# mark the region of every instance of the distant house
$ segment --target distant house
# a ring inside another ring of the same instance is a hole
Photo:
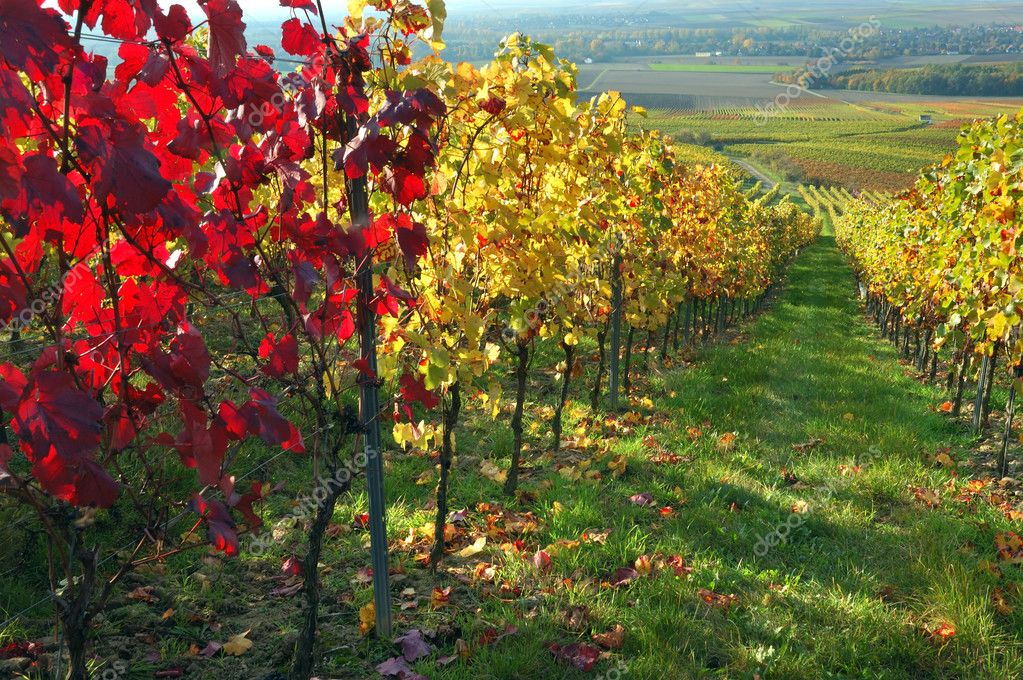
[[[933,123],[933,119],[932,115],[928,114],[922,114],[919,116],[919,120],[921,123],[929,125]]]

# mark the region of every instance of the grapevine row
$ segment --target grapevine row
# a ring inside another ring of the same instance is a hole
[[[575,67],[525,36],[512,35],[484,68],[441,60],[444,5],[351,0],[345,22],[331,27],[319,0],[281,0],[294,14],[284,25],[281,48],[304,66],[289,74],[277,69],[273,47],[248,47],[237,0],[204,0],[201,18],[155,2],[61,0],[55,10],[36,0],[0,3],[0,313],[12,350],[0,368],[0,488],[33,509],[53,548],[50,589],[62,592],[59,611],[74,679],[85,678],[87,630],[121,578],[137,566],[194,548],[200,528],[217,550],[238,555],[243,534],[258,531],[264,520],[255,509],[273,488],[265,479],[237,489],[238,450],[246,443],[311,455],[315,476],[365,469],[370,482],[370,522],[374,548],[384,545],[380,422],[390,420],[397,445],[440,448],[434,566],[443,558],[448,484],[460,415],[471,401],[501,413],[500,363],[515,377],[511,423],[514,443],[505,490],[515,493],[524,446],[523,417],[537,344],[554,342],[564,351],[563,390],[552,428],[557,449],[579,343],[591,337],[609,359],[613,401],[618,379],[618,337],[627,332],[623,388],[629,392],[629,357],[636,332],[667,341],[671,328],[714,305],[718,324],[762,295],[790,256],[815,235],[817,224],[786,201],[748,198],[731,172],[717,165],[683,163],[667,137],[634,129],[643,116],[614,93],[579,101]],[[310,677],[317,620],[319,550],[337,499],[351,487],[350,474],[332,487],[311,522],[301,571],[308,615],[296,646],[292,678]],[[89,529],[96,508],[128,507],[140,541],[103,574],[103,546]],[[117,68],[82,46],[84,28],[122,42]],[[181,537],[170,534],[170,516],[188,508],[195,525]],[[386,555],[374,572],[377,596],[388,599]],[[602,403],[603,364],[590,398]]]
[[[1023,113],[975,123],[960,134],[958,150],[921,174],[914,188],[898,200],[881,203],[875,200],[852,203],[835,230],[838,243],[850,256],[871,309],[882,328],[908,354],[915,353],[917,368],[936,378],[939,350],[946,352],[955,367],[948,374],[948,386],[952,394],[951,409],[957,416],[962,411],[966,381],[976,375],[977,392],[973,415],[973,428],[979,433],[988,420],[992,387],[1000,364],[1012,380],[1000,460],[1002,475],[1008,471],[1007,451],[1023,356],[1023,339],[1020,335],[1023,306],[1019,293],[1023,286],[1019,256],[1021,176],[1023,172],[1020,148]]]

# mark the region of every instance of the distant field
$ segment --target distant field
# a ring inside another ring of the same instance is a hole
[[[687,64],[675,63],[671,64],[661,63],[650,63],[649,68],[655,71],[705,73],[755,73],[772,74],[789,69],[791,67],[753,64]]]
[[[711,63],[692,56],[677,55],[652,62],[648,60],[584,65],[580,67],[580,93],[584,98],[606,90],[620,91],[630,103],[648,108],[651,114],[645,124],[676,136],[680,141],[706,143],[730,155],[743,157],[776,175],[797,175],[796,183],[832,185],[851,191],[898,192],[910,186],[921,168],[938,162],[954,147],[959,128],[975,119],[1015,113],[1023,106],[1023,99],[938,97],[841,90],[816,90],[789,100],[783,111],[767,116],[767,107],[786,91],[784,86],[772,83],[772,75],[802,62],[798,59],[778,57],[749,57],[729,63]],[[945,64],[970,58],[959,55],[932,58]],[[900,58],[891,64],[919,64],[924,58]],[[931,125],[920,119],[929,116]]]
[[[790,180],[808,184],[831,185],[850,191],[895,193],[911,186],[920,169],[938,162],[953,149],[960,128],[971,120],[1019,111],[1023,101],[963,101],[871,102],[853,103],[807,96],[796,100],[781,115],[767,116],[756,106],[683,107],[652,110],[647,124],[684,141],[698,139],[736,156],[749,158],[754,164],[789,176]],[[931,116],[934,124],[924,124],[919,119],[924,114]]]

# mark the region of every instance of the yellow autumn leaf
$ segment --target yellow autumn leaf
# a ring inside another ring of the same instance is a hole
[[[371,602],[359,609],[359,630],[361,635],[365,636],[374,629],[376,621],[375,603]]]
[[[478,554],[483,550],[487,542],[486,536],[480,536],[473,544],[466,547],[457,553],[459,557],[467,558]]]
[[[224,644],[223,649],[224,654],[230,656],[240,656],[248,652],[253,646],[253,642],[247,638],[252,629],[240,634],[233,636]]]

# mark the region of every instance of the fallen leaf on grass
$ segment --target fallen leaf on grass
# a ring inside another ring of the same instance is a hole
[[[569,664],[582,671],[587,672],[591,670],[599,659],[601,654],[600,650],[594,646],[583,643],[573,643],[568,645],[562,646],[555,643],[550,643],[546,646],[553,653],[555,657]]]
[[[783,467],[781,471],[782,478],[786,485],[793,486],[799,484],[800,482],[799,478],[791,471]]]
[[[439,609],[449,604],[450,600],[451,588],[449,587],[443,589],[439,588],[434,588],[431,598],[431,607],[434,609]]]
[[[518,627],[508,624],[502,632],[494,627],[489,627],[484,630],[479,639],[480,646],[486,646],[495,644],[506,637],[518,633]]]
[[[932,490],[920,487],[915,489],[914,493],[915,499],[930,508],[934,508],[940,505],[941,501],[939,492],[936,490]]]
[[[730,451],[734,446],[738,436],[734,433],[726,433],[720,436],[716,444],[717,451],[724,453]]]
[[[634,504],[640,506],[648,506],[654,503],[653,495],[648,492],[632,495],[629,500]]]
[[[618,587],[629,583],[639,577],[638,571],[632,568],[626,567],[617,570],[615,573],[609,580],[610,585],[613,587]]]
[[[481,536],[471,545],[464,548],[456,554],[460,557],[466,558],[471,557],[481,552],[486,545],[487,540],[486,536]]]
[[[997,613],[1003,615],[1010,615],[1015,610],[1008,602],[1005,593],[1001,587],[995,587],[992,592],[991,597],[992,603]]]
[[[253,642],[247,638],[251,630],[248,630],[243,633],[231,637],[223,646],[223,650],[226,655],[233,656],[240,656],[248,652],[253,646]]]
[[[359,630],[361,635],[366,636],[375,627],[376,617],[375,604],[371,602],[359,609]]]
[[[677,577],[685,577],[693,571],[692,567],[688,566],[684,558],[679,555],[673,555],[668,557],[667,564],[669,566],[674,570]]]
[[[1014,532],[1009,531],[1004,533],[997,534],[994,539],[999,559],[1012,564],[1023,564],[1023,540],[1019,535]]]
[[[154,594],[154,586],[140,586],[131,591],[127,596],[127,598],[132,600],[149,603],[155,603],[158,599]]]
[[[579,632],[588,626],[589,618],[589,608],[584,605],[577,605],[572,607],[564,614],[565,624],[569,630]]]
[[[806,442],[791,445],[793,450],[800,453],[805,453],[825,443],[824,439],[814,438]]]
[[[499,468],[496,464],[489,460],[485,460],[481,463],[480,470],[481,474],[491,480],[500,484],[504,484],[507,479],[508,472]]]
[[[417,629],[412,629],[394,640],[395,644],[401,649],[404,659],[411,662],[426,656],[429,656],[432,652],[431,646],[426,641],[421,630]]]
[[[362,585],[366,585],[373,582],[373,569],[370,567],[362,567],[357,571],[355,576],[351,580],[352,584]]]
[[[211,641],[207,645],[199,654],[208,658],[212,658],[222,650],[224,646],[222,643]]]
[[[596,634],[592,634],[592,639],[599,645],[607,649],[618,649],[623,647],[625,631],[621,624],[616,624],[614,628],[604,633]]]
[[[539,550],[533,555],[532,562],[535,568],[542,573],[549,573],[552,567],[552,560],[548,552],[544,550]]]
[[[650,557],[646,555],[642,555],[637,557],[634,563],[634,567],[637,573],[641,576],[650,576],[653,570],[653,564]]]
[[[950,401],[944,401],[937,409],[944,413],[950,413],[953,409],[953,403]]]
[[[415,677],[414,672],[405,659],[399,656],[387,660],[377,666],[376,670],[381,676],[388,677],[406,678]]]
[[[611,532],[610,528],[602,531],[595,531],[587,530],[580,535],[580,540],[585,543],[594,543],[602,545],[606,544],[606,542]]]
[[[798,500],[792,505],[791,509],[792,513],[797,514],[807,514],[809,511],[809,506],[807,502],[803,500]]]
[[[288,576],[296,576],[300,574],[302,569],[302,562],[297,558],[292,556],[282,561],[281,573]]]
[[[956,634],[955,628],[947,622],[943,622],[939,624],[931,626],[925,626],[923,630],[930,638],[940,644],[944,644]]]
[[[175,611],[173,608],[169,608],[162,614],[161,619],[162,621],[166,621],[174,615]]]
[[[701,598],[705,603],[714,608],[720,609],[726,612],[730,610],[732,606],[738,603],[738,597],[733,594],[721,594],[705,588],[699,588],[699,594]]]

